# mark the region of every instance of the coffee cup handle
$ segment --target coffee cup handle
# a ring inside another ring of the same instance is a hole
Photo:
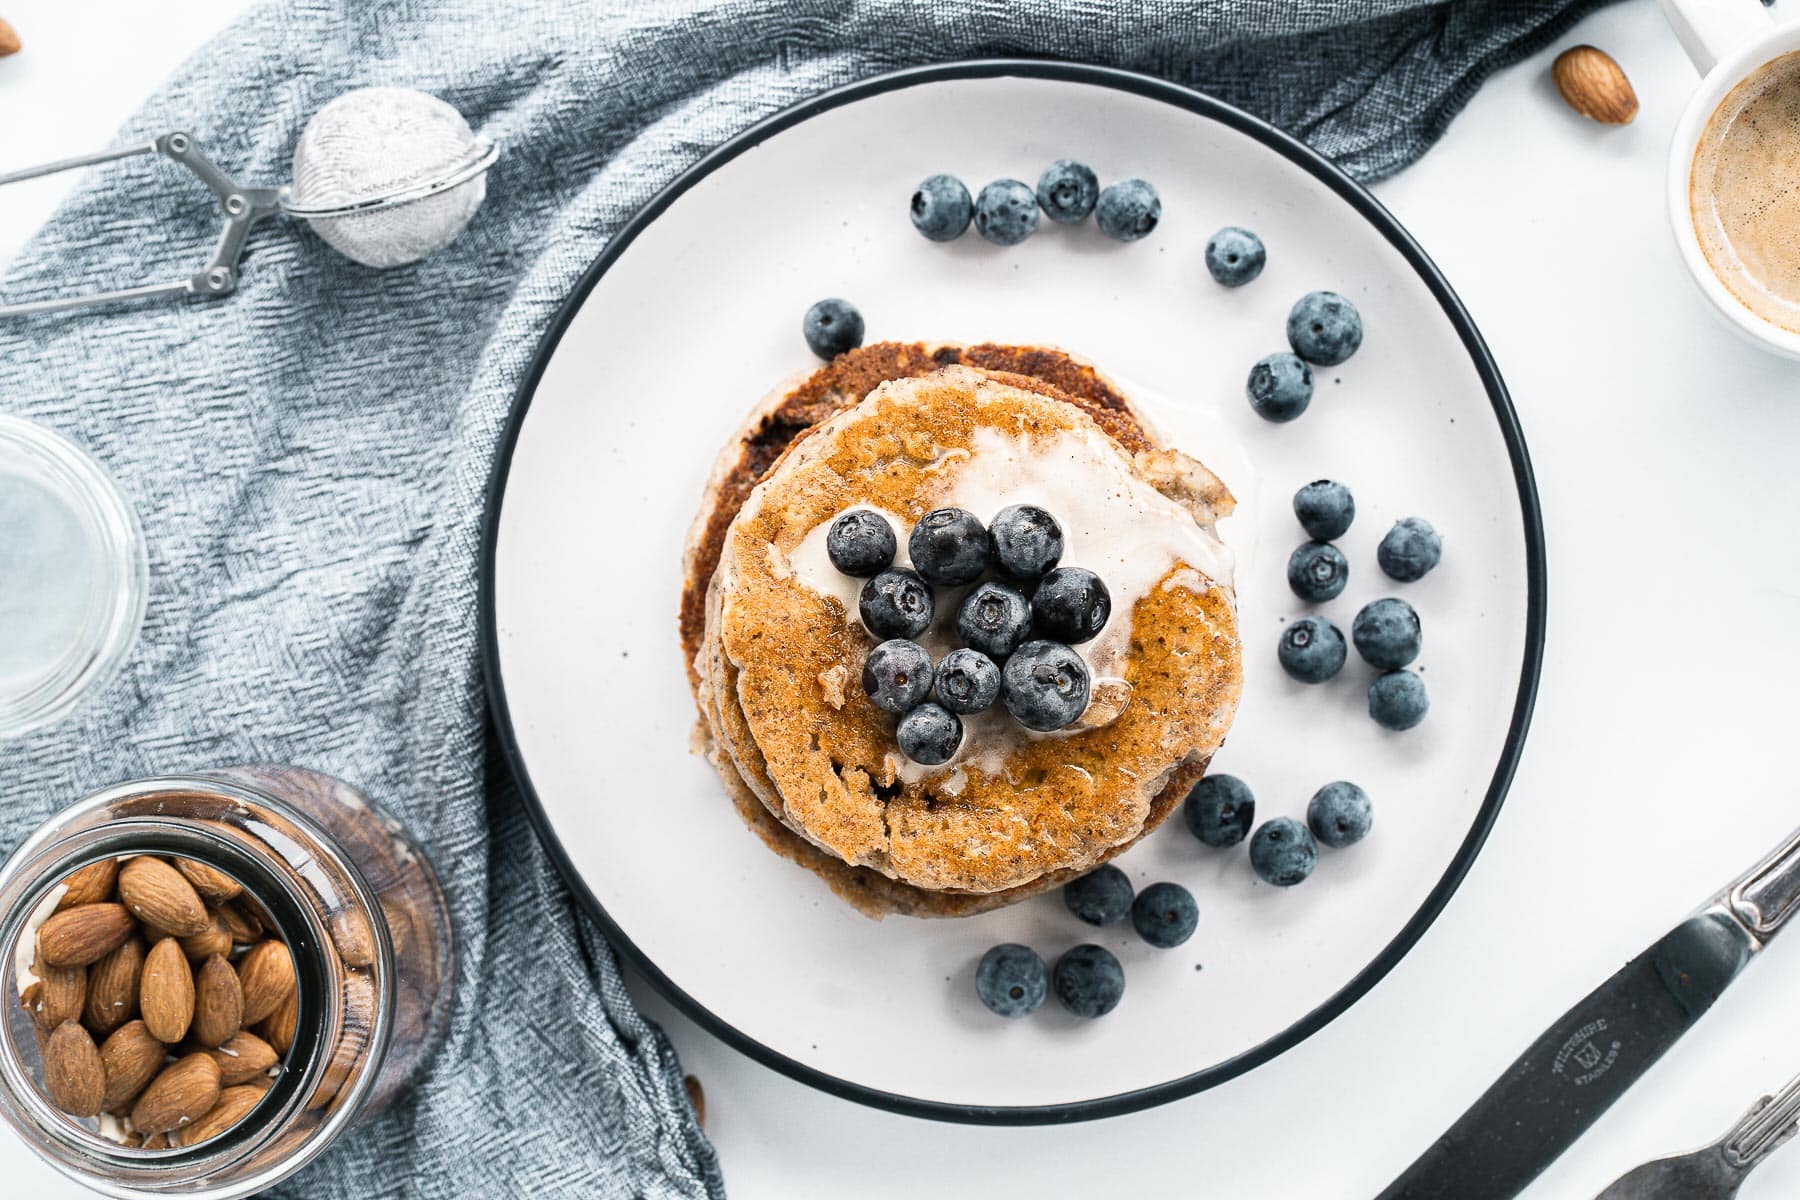
[[[1662,0],[1662,8],[1680,43],[1700,73],[1704,76],[1722,59],[1760,35],[1767,34],[1773,26],[1773,19],[1760,0]]]

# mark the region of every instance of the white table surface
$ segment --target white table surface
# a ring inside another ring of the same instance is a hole
[[[1411,955],[1349,1013],[1299,1047],[1242,1079],[1151,1112],[1059,1129],[987,1129],[934,1124],[865,1109],[791,1082],[712,1040],[641,985],[634,989],[706,1086],[710,1128],[735,1197],[978,1195],[1206,1195],[1237,1198],[1368,1197],[1403,1167],[1558,1013],[1800,821],[1792,757],[1800,695],[1800,554],[1791,549],[1800,501],[1800,368],[1748,348],[1715,322],[1686,280],[1666,230],[1662,191],[1666,143],[1695,77],[1649,2],[1604,9],[1565,38],[1607,48],[1631,74],[1644,106],[1633,127],[1606,129],[1574,117],[1553,93],[1546,52],[1490,81],[1425,161],[1375,189],[1443,267],[1484,331],[1511,386],[1537,469],[1551,548],[1549,647],[1535,723],[1511,797],[1485,850],[1457,896]],[[27,47],[0,65],[0,169],[100,147],[142,96],[244,3],[240,0],[9,0],[4,8]],[[1666,1059],[1527,1193],[1534,1198],[1588,1197],[1636,1161],[1712,1138],[1754,1098],[1800,1068],[1791,1017],[1800,988],[1800,948],[1777,944]],[[0,258],[10,254],[50,212],[61,186],[38,183],[0,190]],[[46,1198],[83,1194],[0,1134],[0,1192]],[[1766,1165],[1743,1193],[1750,1198],[1800,1195],[1800,1150]]]

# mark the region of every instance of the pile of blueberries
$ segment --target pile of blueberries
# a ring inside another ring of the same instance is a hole
[[[1363,343],[1363,328],[1359,312],[1348,299],[1332,291],[1313,291],[1300,298],[1291,309],[1285,327],[1291,350],[1267,355],[1252,367],[1246,385],[1246,394],[1252,408],[1267,421],[1283,423],[1297,419],[1310,405],[1314,390],[1313,366],[1335,366],[1349,359]]]
[[[1420,655],[1423,629],[1416,610],[1404,599],[1389,597],[1365,605],[1354,618],[1350,637],[1363,660],[1381,672],[1367,689],[1370,717],[1387,729],[1403,732],[1422,723],[1430,706],[1423,679],[1405,668]],[[1348,585],[1349,562],[1333,542],[1348,532],[1356,511],[1351,491],[1339,481],[1319,480],[1300,488],[1293,501],[1296,517],[1312,539],[1298,547],[1290,557],[1286,571],[1290,588],[1300,599],[1316,604],[1335,599]],[[1307,684],[1321,684],[1336,676],[1347,660],[1346,640],[1338,627],[1321,615],[1303,615],[1283,630],[1278,649],[1279,662],[1290,677]],[[1429,521],[1409,516],[1397,522],[1377,547],[1377,563],[1386,575],[1399,582],[1416,582],[1438,565],[1442,555],[1442,540]]]
[[[867,509],[850,510],[834,520],[825,538],[828,556],[838,571],[864,580],[857,607],[863,628],[882,641],[865,656],[861,683],[875,705],[900,716],[896,740],[906,757],[927,766],[946,763],[962,745],[962,716],[985,711],[998,700],[1018,723],[1040,733],[1064,728],[1079,718],[1088,705],[1091,682],[1086,664],[1072,647],[1096,637],[1109,620],[1111,600],[1106,584],[1090,569],[1058,566],[1064,547],[1063,529],[1051,512],[1031,504],[1015,504],[1002,509],[987,528],[970,512],[953,506],[934,510],[919,519],[907,538],[911,568],[893,566],[898,547],[895,530],[881,514]],[[935,589],[971,586],[956,607],[954,627],[961,644],[936,663],[917,640],[932,627],[936,611]],[[1000,578],[979,582],[992,569]]]
[[[1350,781],[1334,781],[1319,789],[1308,802],[1305,824],[1283,816],[1266,821],[1251,834],[1255,819],[1255,798],[1249,787],[1238,777],[1212,773],[1195,784],[1184,801],[1183,816],[1189,831],[1205,845],[1217,848],[1233,847],[1249,837],[1249,853],[1252,869],[1264,881],[1278,887],[1293,887],[1308,878],[1316,867],[1319,845],[1341,850],[1363,839],[1372,827],[1372,802],[1364,790]]]
[[[1090,942],[1076,946],[1060,957],[1051,971],[1037,953],[1018,943],[1005,943],[989,949],[976,968],[977,995],[990,1010],[1004,1017],[1020,1017],[1038,1009],[1051,989],[1064,1008],[1079,1017],[1096,1018],[1113,1010],[1123,997],[1124,968],[1114,953]],[[1062,893],[1068,910],[1082,922],[1098,927],[1116,924],[1129,916],[1134,929],[1151,946],[1166,950],[1187,942],[1198,925],[1198,908],[1192,893],[1173,882],[1157,882],[1136,894],[1127,875],[1109,863],[1066,885]]]
[[[1290,310],[1285,327],[1290,350],[1267,355],[1252,367],[1245,388],[1251,408],[1268,421],[1282,423],[1297,419],[1310,405],[1314,391],[1313,366],[1336,366],[1348,360],[1363,344],[1363,327],[1359,311],[1348,299],[1332,291],[1313,291],[1300,298]],[[1267,248],[1255,233],[1239,227],[1226,227],[1209,239],[1204,256],[1208,271],[1217,282],[1228,287],[1241,287],[1259,276],[1267,263]]]
[[[1137,241],[1151,233],[1161,220],[1161,200],[1153,186],[1138,177],[1116,182],[1101,190],[1094,170],[1078,161],[1064,159],[1052,163],[1041,175],[1035,190],[1021,180],[1006,178],[987,183],[973,200],[966,186],[955,176],[940,173],[923,180],[909,200],[912,224],[925,238],[944,243],[960,237],[972,223],[983,240],[1008,247],[1022,242],[1037,229],[1041,213],[1060,225],[1077,225],[1093,213],[1103,234],[1121,242]]]
[[[1190,789],[1182,807],[1186,826],[1203,844],[1222,849],[1248,840],[1251,865],[1258,877],[1277,887],[1290,887],[1307,880],[1316,866],[1320,845],[1339,850],[1362,840],[1372,829],[1372,802],[1363,789],[1347,781],[1332,782],[1317,791],[1308,804],[1305,824],[1285,817],[1267,821],[1252,834],[1256,804],[1250,788],[1234,775],[1206,775]],[[1051,970],[1034,950],[1018,943],[1004,943],[987,950],[976,970],[977,995],[985,1006],[1002,1017],[1022,1017],[1038,1009],[1052,990],[1063,1007],[1077,1016],[1092,1018],[1111,1012],[1123,999],[1125,971],[1117,956],[1100,945],[1085,943],[1068,950]],[[1187,943],[1197,928],[1199,912],[1191,891],[1176,882],[1158,882],[1136,893],[1128,876],[1118,867],[1107,863],[1063,887],[1064,904],[1077,919],[1099,928],[1129,919],[1143,941],[1161,950]]]

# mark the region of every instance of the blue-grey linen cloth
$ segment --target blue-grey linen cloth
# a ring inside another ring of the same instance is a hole
[[[484,207],[459,240],[419,265],[383,272],[349,263],[294,221],[259,228],[236,296],[0,322],[0,409],[59,429],[98,455],[139,509],[150,549],[151,595],[142,639],[119,680],[58,727],[0,747],[0,839],[8,849],[55,808],[97,785],[160,772],[263,760],[308,765],[356,783],[397,813],[426,847],[448,886],[458,937],[459,976],[448,1043],[419,1087],[282,1189],[316,1197],[685,1196],[722,1194],[718,1163],[689,1111],[671,1045],[632,1008],[610,948],[572,902],[534,838],[487,732],[476,617],[479,518],[496,440],[534,345],[572,284],[628,216],[710,148],[769,113],[833,85],[916,63],[984,55],[1049,55],[1138,69],[1212,91],[1309,139],[1366,179],[1394,172],[1425,150],[1488,73],[1546,44],[1593,3],[1226,0],[730,0],[587,4],[485,0],[281,0],[253,10],[188,62],[129,122],[121,141],[185,127],[226,170],[247,182],[285,182],[296,137],[310,114],[347,88],[407,84],[443,97],[504,146]],[[169,163],[141,160],[99,168],[14,262],[0,293],[15,301],[170,277],[200,262],[218,219],[200,189]]]

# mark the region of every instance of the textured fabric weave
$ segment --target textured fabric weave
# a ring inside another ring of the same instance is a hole
[[[1367,179],[1397,170],[1424,150],[1488,73],[1546,43],[1595,1],[1427,4],[1396,0],[1179,0],[715,1],[620,4],[287,0],[254,10],[193,59],[131,121],[121,140],[185,127],[226,170],[249,182],[283,182],[304,120],[344,89],[377,83],[418,87],[444,98],[505,146],[482,209],[461,239],[422,264],[383,273],[347,262],[294,222],[258,230],[237,296],[0,323],[1,409],[45,423],[93,450],[140,508],[153,578],[144,636],[120,680],[59,727],[4,747],[0,839],[11,846],[53,809],[94,786],[155,773],[261,760],[305,764],[358,784],[399,814],[426,846],[447,883],[458,933],[459,979],[448,1045],[420,1087],[286,1187],[287,1194],[325,1197],[688,1196],[723,1192],[713,1153],[691,1118],[670,1044],[632,1009],[611,951],[546,864],[486,734],[476,626],[478,519],[495,443],[532,347],[572,283],[629,215],[708,149],[756,120],[821,89],[896,67],[974,55],[1048,55],[1134,68],[1209,90],[1306,137]],[[99,169],[14,263],[0,291],[18,301],[168,277],[199,262],[217,226],[201,192],[169,164],[140,159]]]

